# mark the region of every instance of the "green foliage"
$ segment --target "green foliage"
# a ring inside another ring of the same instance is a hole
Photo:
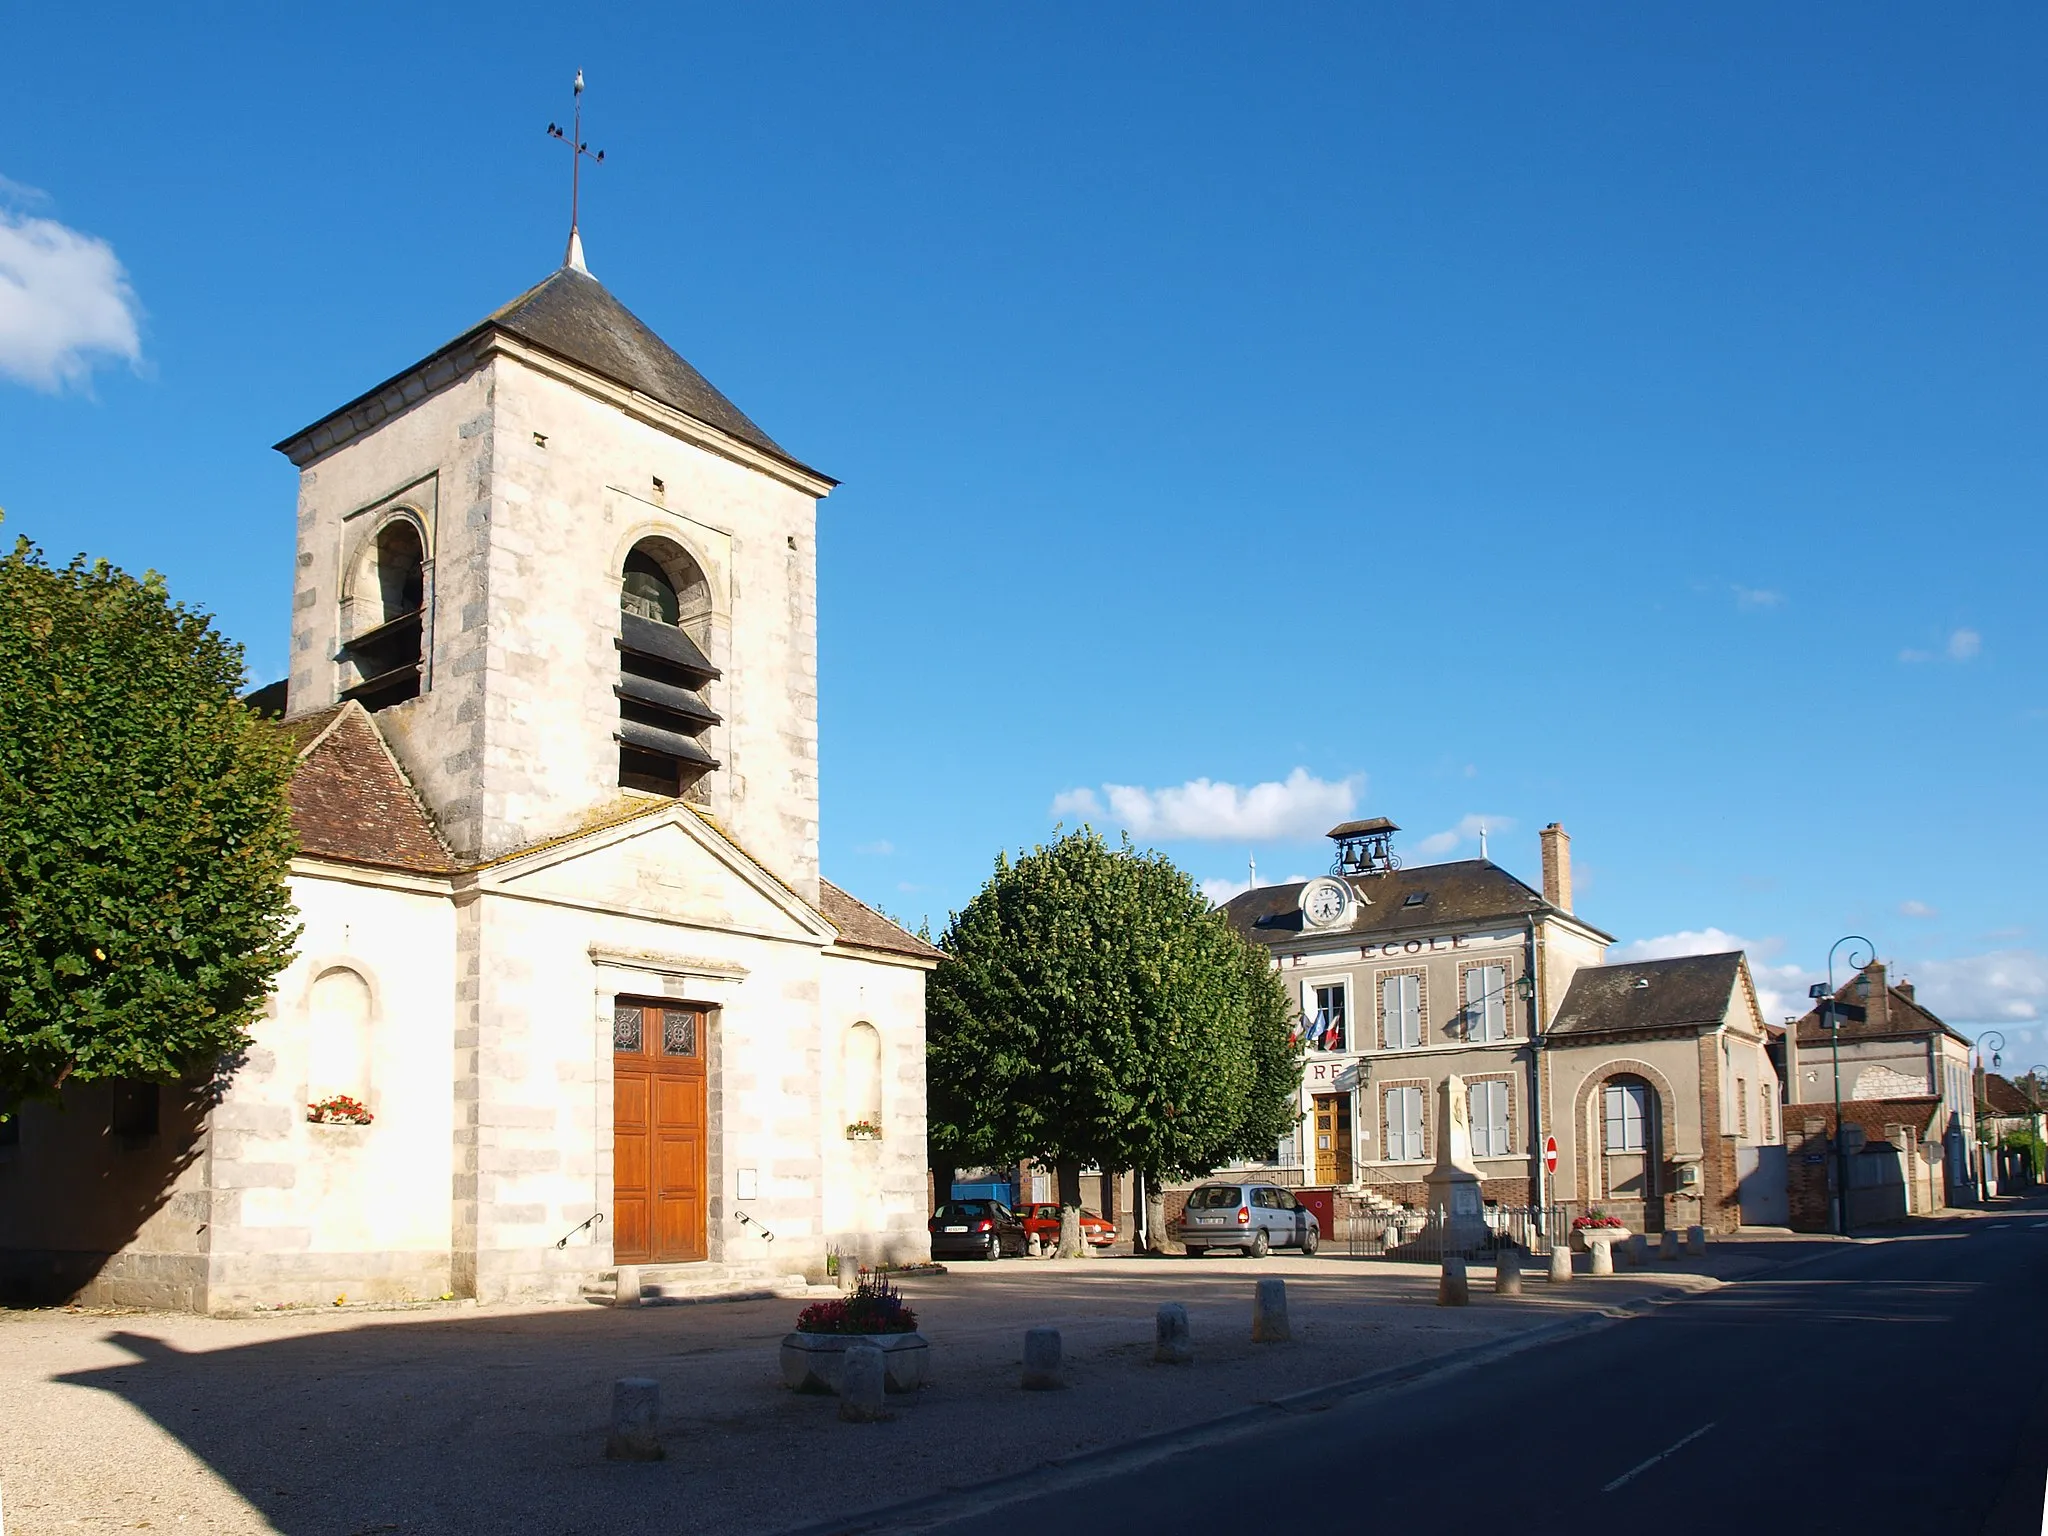
[[[2048,1173],[2048,1143],[2029,1128],[2008,1130],[1998,1143],[2003,1150],[2026,1153],[2034,1176],[2038,1179]]]
[[[928,1102],[933,1158],[964,1165],[1020,1159],[1141,1170],[1155,1177],[1186,1177],[1269,1150],[1293,1123],[1300,1055],[1288,1038],[1289,999],[1262,952],[1236,935],[1184,874],[1162,855],[1109,846],[1085,829],[1010,862],[999,856],[993,878],[950,924],[928,995]]]
[[[51,1096],[66,1078],[170,1078],[238,1052],[297,936],[285,877],[292,845],[285,792],[295,759],[288,739],[241,706],[242,653],[199,615],[171,602],[155,573],[139,580],[98,561],[53,569],[25,539],[0,560],[0,1099]]]

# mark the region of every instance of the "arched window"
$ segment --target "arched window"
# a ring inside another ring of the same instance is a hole
[[[700,738],[721,719],[704,700],[701,689],[721,675],[705,654],[711,605],[709,584],[697,563],[673,541],[655,538],[643,540],[628,554],[620,577],[621,677],[615,691],[619,699],[619,783],[626,787],[679,797],[719,764]]]
[[[308,1007],[307,1100],[314,1103],[337,1094],[345,1094],[367,1103],[370,1098],[372,1001],[369,986],[359,973],[343,966],[324,970],[313,983]]]
[[[408,518],[397,517],[385,524],[365,551],[355,577],[349,612],[353,633],[344,645],[344,662],[352,669],[354,681],[341,692],[342,699],[357,699],[373,712],[415,697],[422,691],[425,590],[425,553],[417,526]]]
[[[1606,1195],[1619,1198],[1652,1199],[1660,1193],[1659,1171],[1662,1146],[1659,1102],[1655,1088],[1640,1075],[1616,1074],[1602,1085],[1599,1098]]]

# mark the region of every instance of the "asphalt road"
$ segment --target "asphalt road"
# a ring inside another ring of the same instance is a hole
[[[1241,1532],[1304,1518],[1320,1530],[1634,1530],[1679,1533],[1749,1529],[1905,1533],[2040,1533],[2048,1455],[2048,1203],[1940,1225],[1904,1238],[1837,1248],[1821,1259],[1657,1308],[1653,1313],[1403,1390],[1360,1398],[1042,1497],[1015,1499],[931,1530],[991,1533]]]

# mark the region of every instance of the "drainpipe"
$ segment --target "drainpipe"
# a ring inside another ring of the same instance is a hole
[[[1528,1026],[1530,1061],[1530,1091],[1528,1096],[1533,1142],[1536,1200],[1539,1221],[1546,1221],[1549,1185],[1544,1153],[1545,1143],[1543,1089],[1540,1065],[1542,995],[1537,967],[1538,945],[1536,921],[1532,916],[1528,922],[1525,956],[1525,974],[1530,978],[1530,998],[1528,1004]]]

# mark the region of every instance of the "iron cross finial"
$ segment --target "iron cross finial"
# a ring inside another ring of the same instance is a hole
[[[569,145],[572,150],[572,193],[571,226],[565,264],[579,271],[588,271],[583,262],[579,230],[580,162],[588,155],[596,165],[604,161],[604,152],[600,150],[593,152],[581,137],[580,128],[581,97],[585,87],[583,72],[579,67],[574,76],[572,125],[567,132],[551,121],[546,129],[549,135]]]

